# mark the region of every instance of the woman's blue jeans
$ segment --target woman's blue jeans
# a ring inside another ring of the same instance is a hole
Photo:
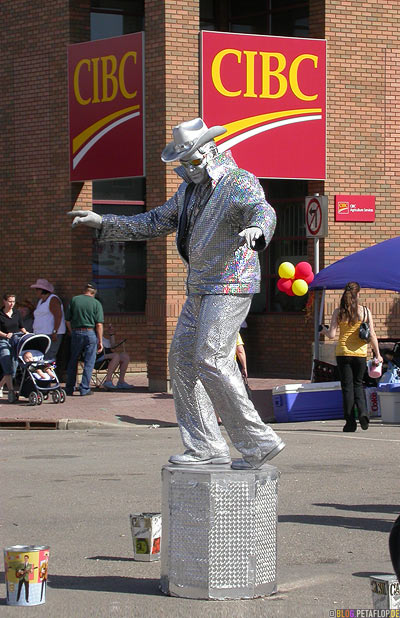
[[[2,370],[4,375],[10,375],[13,377],[15,377],[17,366],[17,362],[13,353],[10,343],[9,339],[0,339],[0,362]]]

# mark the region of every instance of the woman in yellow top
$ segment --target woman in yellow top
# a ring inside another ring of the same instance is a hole
[[[335,338],[337,331],[339,331],[339,338],[336,348],[336,357],[342,390],[345,424],[342,431],[349,432],[354,432],[357,428],[354,412],[354,403],[357,407],[359,422],[362,429],[368,429],[369,421],[363,390],[363,379],[366,368],[366,362],[368,347],[368,343],[359,337],[359,326],[364,321],[368,321],[370,330],[370,343],[377,361],[382,362],[373,322],[371,311],[359,304],[360,286],[357,282],[348,282],[342,295],[339,307],[334,310],[329,328],[323,326],[321,333],[331,339]]]

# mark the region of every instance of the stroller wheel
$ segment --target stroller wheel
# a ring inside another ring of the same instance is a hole
[[[34,406],[37,404],[38,400],[38,396],[36,392],[34,391],[32,391],[29,395],[29,404],[33,406]]]
[[[43,402],[43,396],[41,392],[38,392],[37,395],[37,405],[41,405]]]
[[[64,403],[66,399],[66,393],[64,389],[60,389],[60,403]]]
[[[60,395],[59,391],[55,390],[53,392],[52,390],[52,395],[53,403],[57,403],[56,404],[60,402]]]

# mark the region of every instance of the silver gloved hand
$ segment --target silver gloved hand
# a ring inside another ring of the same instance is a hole
[[[72,224],[72,227],[83,224],[90,227],[97,229],[101,229],[102,225],[102,219],[101,215],[89,210],[71,210],[67,214],[74,217]]]
[[[254,227],[249,227],[240,232],[239,235],[240,236],[245,238],[245,241],[248,247],[252,249],[255,247],[256,241],[259,237],[260,238],[263,234],[262,230],[258,227],[252,226]]]

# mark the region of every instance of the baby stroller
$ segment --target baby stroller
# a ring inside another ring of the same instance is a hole
[[[16,400],[21,396],[28,398],[30,405],[40,405],[47,399],[50,393],[54,403],[64,403],[66,396],[65,390],[61,387],[53,366],[51,364],[51,370],[55,378],[48,376],[48,379],[43,379],[37,374],[37,370],[41,368],[40,365],[48,365],[44,360],[44,356],[51,344],[51,340],[47,335],[41,334],[31,334],[29,333],[22,336],[19,340],[16,346],[16,351],[19,373],[17,371],[17,387],[15,392]],[[25,353],[29,351],[32,355],[34,361],[26,362],[23,357]],[[18,379],[20,375],[20,381],[18,387]]]

